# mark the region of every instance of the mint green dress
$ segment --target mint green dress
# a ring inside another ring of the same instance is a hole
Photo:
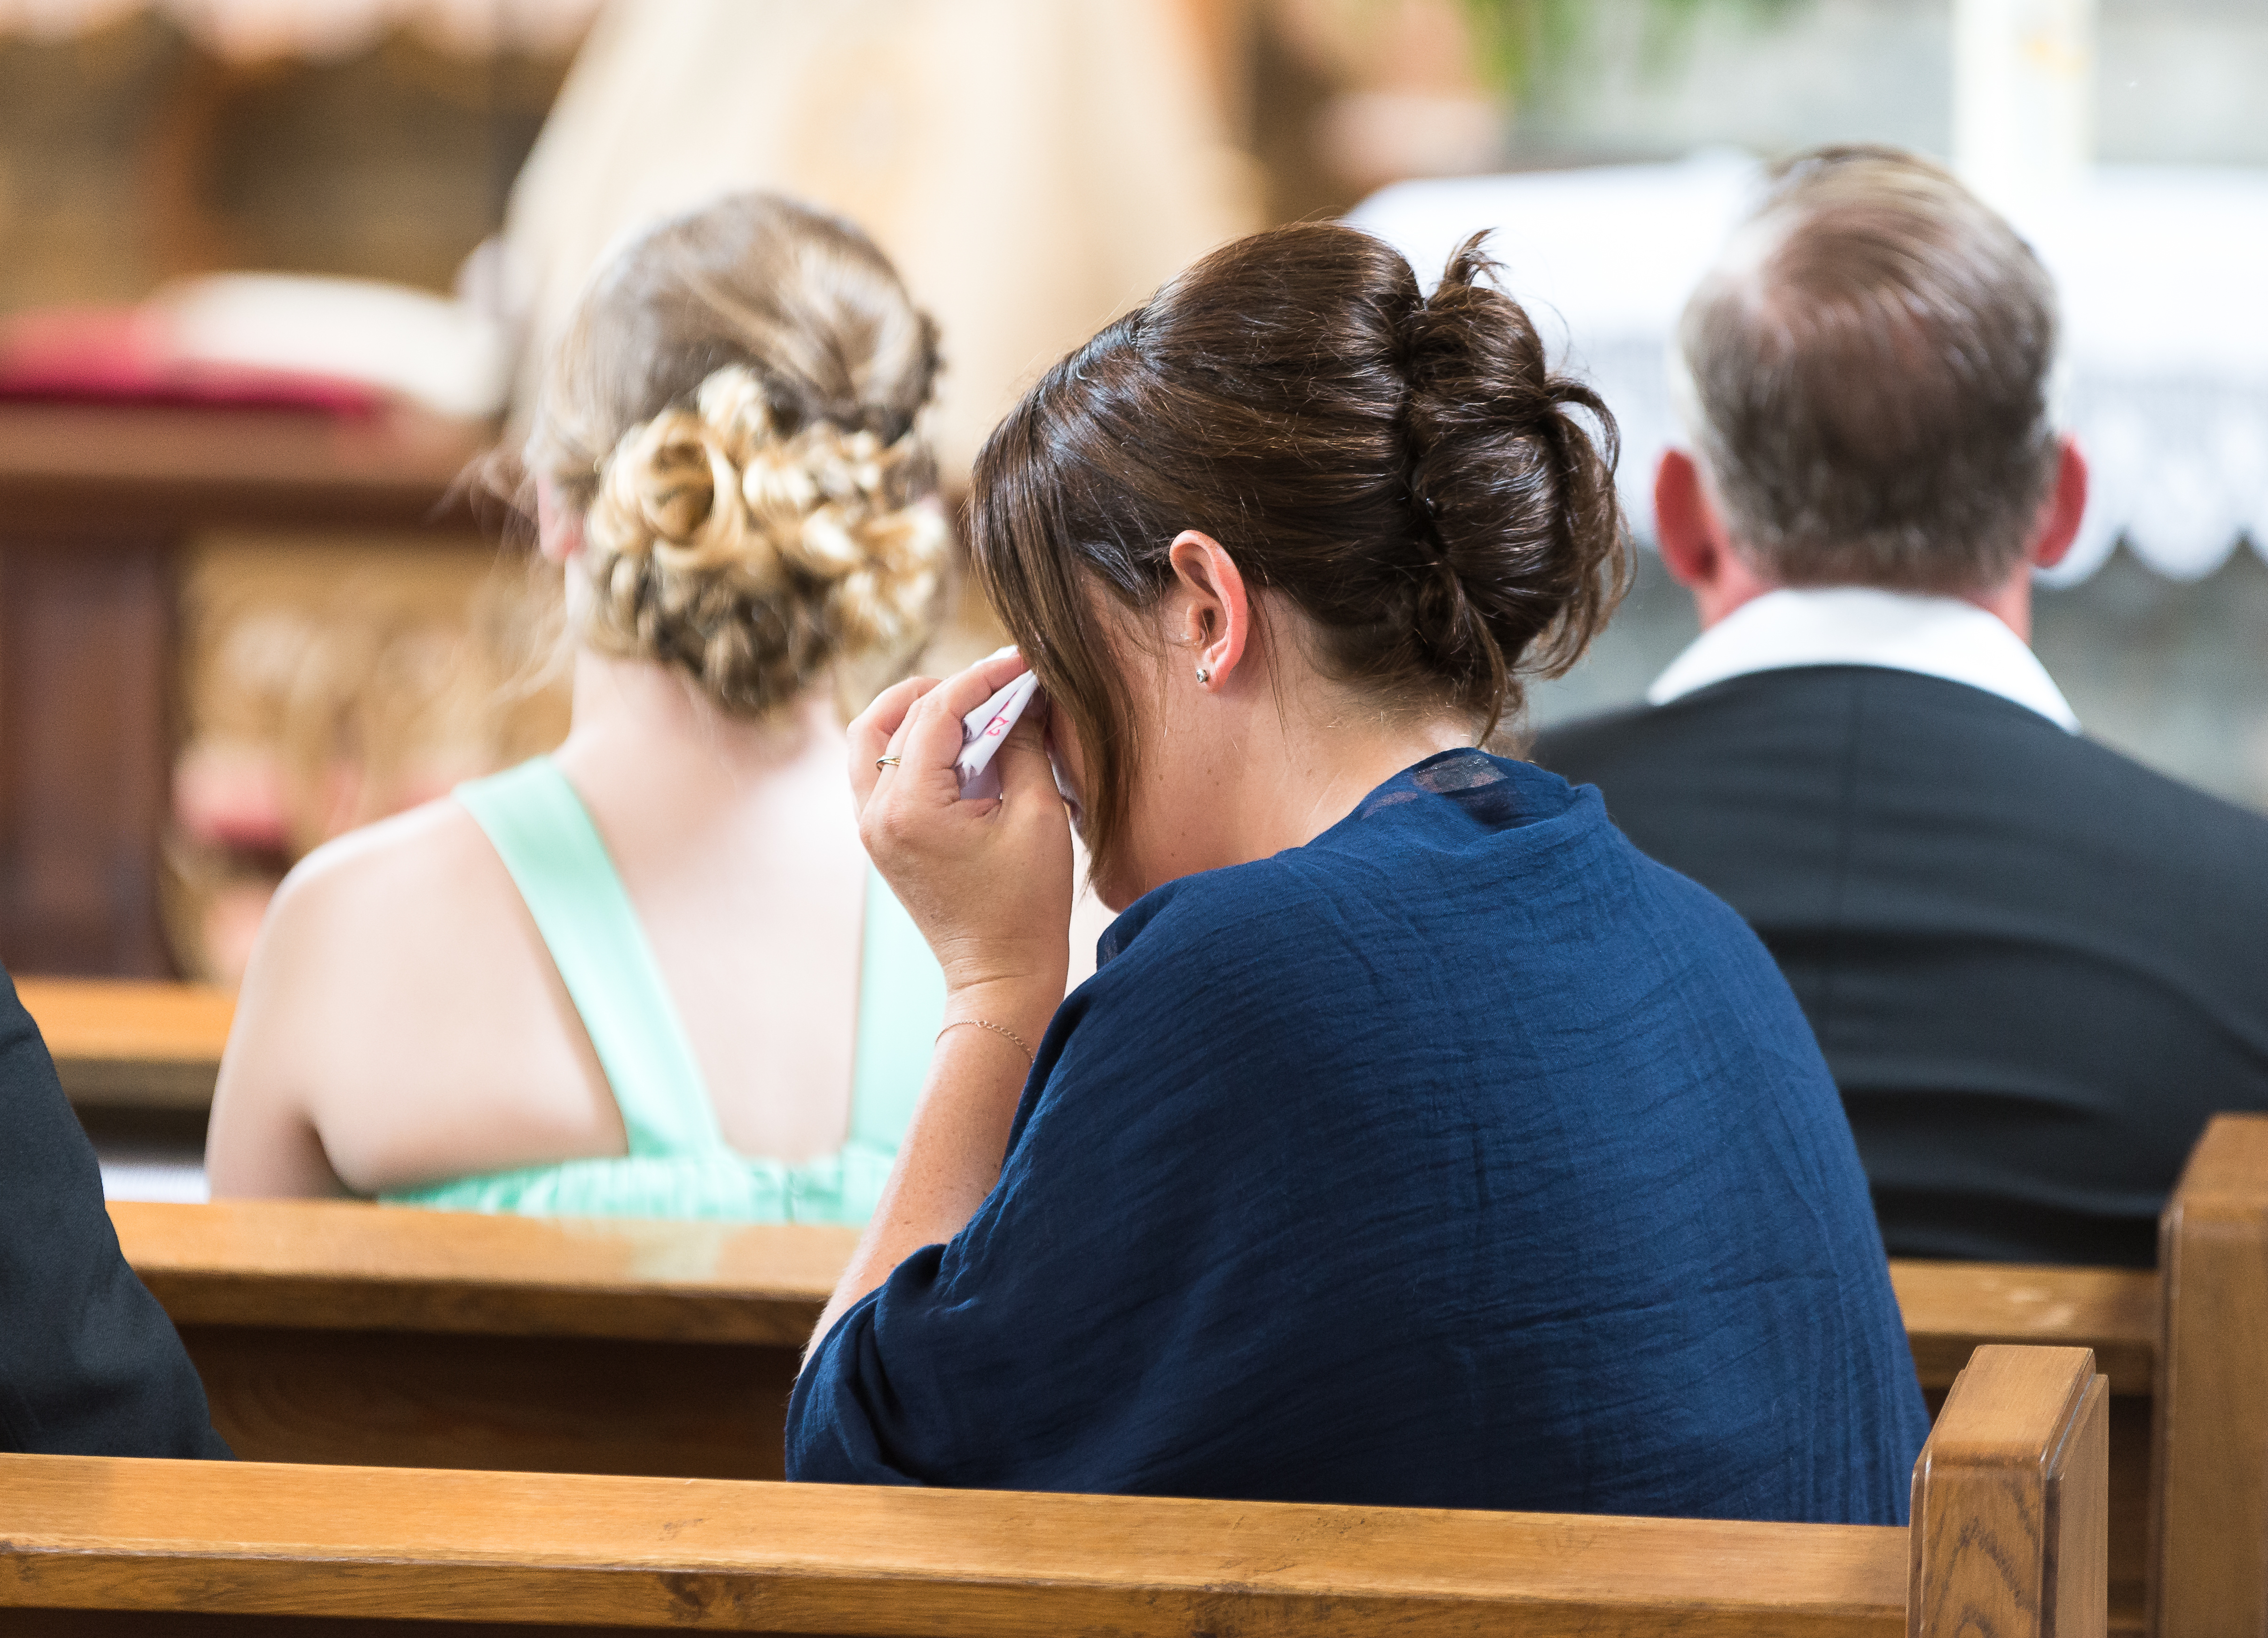
[[[703,1075],[631,903],[595,826],[571,784],[547,756],[457,788],[455,796],[478,821],[511,874],[544,940],[604,1069],[627,1131],[629,1153],[471,1176],[381,1195],[384,1202],[440,1209],[529,1215],[663,1217],[860,1224],[871,1216],[917,1098],[945,1005],[944,978],[913,923],[878,876],[870,875],[865,899],[849,1141],[839,1152],[796,1165],[740,1154],[724,1142]]]

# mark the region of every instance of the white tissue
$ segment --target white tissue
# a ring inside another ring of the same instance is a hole
[[[962,799],[998,797],[1002,793],[1001,777],[992,765],[997,751],[1038,691],[1037,675],[1028,671],[1012,679],[963,720],[963,746],[955,764]]]
[[[1009,732],[1039,694],[1037,676],[1028,671],[1011,681],[963,719],[963,746],[955,764],[962,799],[995,798],[1002,795],[1002,780],[992,761]],[[1050,738],[1047,748],[1056,784],[1076,825],[1081,817],[1082,807]]]

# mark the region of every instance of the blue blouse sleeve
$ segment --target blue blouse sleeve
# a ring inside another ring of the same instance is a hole
[[[1172,1345],[1152,1321],[1192,1322],[1190,1290],[1232,1276],[1238,1259],[1224,1215],[1238,1193],[1219,1163],[1238,1148],[1237,1052],[1223,1053],[1222,1016],[1243,1006],[1237,1031],[1257,1041],[1276,1034],[1262,1006],[1276,962],[1210,967],[1201,986],[1167,948],[1181,941],[1167,889],[1129,913],[1143,926],[1113,928],[1120,954],[1063,1005],[1042,1041],[1012,1134],[1000,1183],[951,1243],[921,1248],[839,1320],[807,1361],[792,1397],[787,1431],[787,1476],[797,1480],[1077,1488],[1129,1479],[1121,1460],[1152,1443],[1138,1429],[1114,1451],[1110,1424],[1145,1399],[1134,1390]]]
[[[887,1300],[896,1309],[919,1308],[925,1289],[935,1285],[945,1247],[932,1245],[913,1252],[886,1281],[844,1315],[808,1361],[795,1386],[790,1416],[787,1477],[799,1480],[876,1485],[924,1483],[922,1476],[902,1466],[882,1437],[893,1429],[886,1409],[893,1401],[878,1334],[878,1312]]]

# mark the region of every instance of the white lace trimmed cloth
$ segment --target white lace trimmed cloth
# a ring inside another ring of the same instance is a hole
[[[2066,584],[2090,576],[2120,540],[2161,574],[2186,581],[2213,573],[2245,539],[2268,556],[2268,309],[2260,270],[2268,265],[2268,171],[2164,166],[2102,166],[2075,196],[2028,211],[2017,221],[2055,275],[2064,305],[2065,354],[2058,412],[2091,461],[2094,490],[2079,543],[2051,581]],[[1684,301],[1760,185],[1757,167],[1744,157],[1710,153],[1680,163],[1397,184],[1370,198],[1349,217],[1403,249],[1429,284],[1463,237],[1487,227],[1513,290],[1606,396],[1624,430],[1623,486],[1637,521],[1651,518],[1650,482],[1658,453],[1678,437],[1665,372],[1666,350]]]
[[[440,50],[475,58],[500,52],[557,53],[571,48],[589,25],[601,0],[0,0],[0,35],[20,33],[43,39],[62,39],[106,26],[145,10],[161,12],[213,54],[230,61],[257,62],[285,57],[334,59],[364,50],[396,28],[408,26]]]

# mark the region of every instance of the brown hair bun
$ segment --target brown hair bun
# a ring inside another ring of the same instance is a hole
[[[1521,708],[1522,675],[1562,672],[1603,625],[1628,581],[1630,546],[1612,482],[1617,441],[1612,416],[1587,385],[1550,371],[1534,327],[1518,305],[1494,287],[1477,237],[1458,251],[1434,294],[1423,296],[1408,262],[1383,242],[1345,225],[1309,224],[1253,236],[1211,253],[1049,371],[993,433],[975,466],[971,511],[974,563],[996,607],[1058,705],[1070,713],[1089,763],[1088,838],[1101,859],[1123,827],[1138,750],[1128,730],[1128,694],[1087,594],[1098,584],[1127,609],[1149,607],[1171,582],[1170,542],[1186,527],[1217,538],[1250,584],[1284,594],[1314,623],[1325,670],[1388,709],[1461,711],[1480,738]]]
[[[1619,455],[1619,432],[1602,398],[1584,381],[1550,371],[1543,342],[1525,311],[1491,282],[1499,270],[1475,234],[1453,256],[1438,287],[1403,319],[1409,403],[1404,434],[1410,454],[1408,483],[1420,543],[1439,554],[1415,599],[1411,634],[1460,702],[1494,723],[1520,702],[1514,667],[1531,674],[1557,675],[1573,664],[1609,616],[1626,584],[1629,561],[1613,476]],[[1580,409],[1597,424],[1595,437],[1572,412]]]

